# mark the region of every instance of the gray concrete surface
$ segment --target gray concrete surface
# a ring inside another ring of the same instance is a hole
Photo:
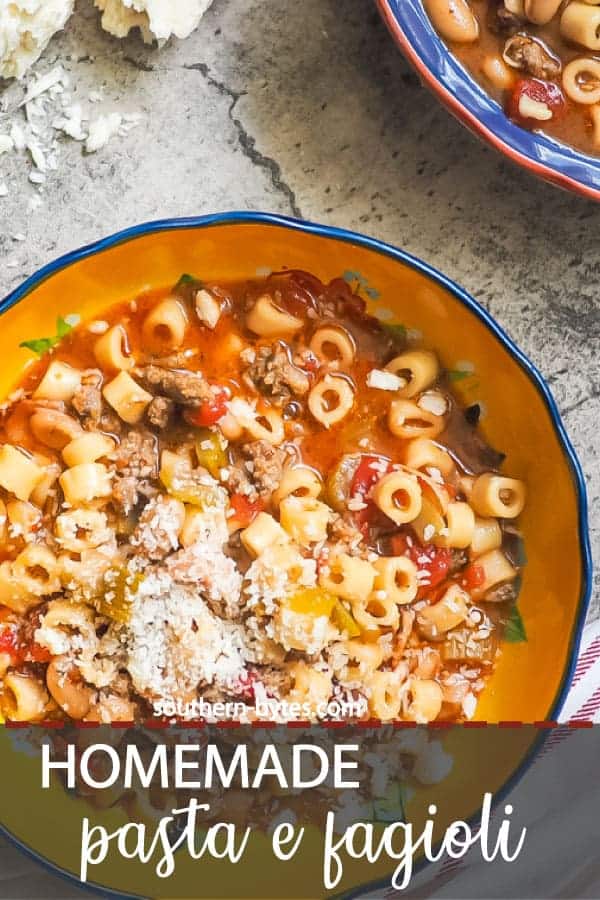
[[[157,50],[145,47],[136,37],[122,43],[100,32],[90,3],[79,2],[79,15],[46,52],[41,71],[62,58],[81,92],[101,87],[108,101],[145,115],[142,125],[93,156],[83,156],[79,144],[65,143],[62,169],[46,183],[43,206],[30,211],[28,201],[33,192],[24,162],[0,157],[0,174],[11,188],[9,197],[0,201],[0,294],[4,294],[42,264],[65,251],[141,220],[238,208],[275,211],[351,228],[388,240],[430,261],[461,283],[485,305],[544,373],[554,392],[586,473],[592,510],[592,541],[599,544],[600,299],[597,294],[600,269],[598,250],[599,207],[534,180],[479,143],[457,123],[421,87],[378,19],[372,0],[216,0],[199,29],[188,41]],[[77,893],[46,877],[35,882],[7,875],[0,897],[73,896]],[[0,848],[0,870],[23,869],[21,859]],[[600,616],[598,595],[591,615]]]

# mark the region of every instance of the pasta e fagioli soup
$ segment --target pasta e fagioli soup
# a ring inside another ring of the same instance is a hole
[[[433,24],[455,54],[489,93],[503,106],[510,118],[523,127],[539,131],[593,155],[600,154],[600,4],[593,0],[422,0]]]
[[[186,274],[170,289],[149,291],[73,328],[59,319],[56,336],[24,342],[39,357],[3,407],[0,455],[0,709],[5,718],[26,722],[62,718],[99,722],[141,720],[171,702],[178,710],[194,709],[194,701],[239,703],[247,720],[257,717],[257,700],[277,700],[287,718],[322,720],[336,709],[358,709],[362,718],[421,722],[470,719],[501,649],[505,628],[515,628],[521,554],[518,518],[525,504],[525,487],[479,433],[480,406],[461,407],[451,387],[459,373],[443,370],[434,348],[399,326],[387,325],[367,313],[365,302],[343,277],[326,284],[306,272],[290,270],[242,282],[205,282]]]

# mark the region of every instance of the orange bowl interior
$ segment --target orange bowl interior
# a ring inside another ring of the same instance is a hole
[[[545,399],[531,377],[477,314],[434,278],[378,248],[272,222],[231,222],[153,231],[99,251],[57,270],[2,315],[4,365],[0,372],[0,396],[7,395],[31,361],[31,353],[18,347],[22,340],[55,332],[56,316],[78,313],[83,320],[98,316],[104,308],[153,287],[173,284],[184,271],[211,280],[249,278],[263,271],[290,267],[306,269],[325,281],[352,269],[380,294],[371,307],[422,333],[424,344],[436,349],[444,365],[451,369],[464,360],[473,364],[474,375],[456,384],[457,393],[466,404],[481,402],[485,411],[481,427],[490,443],[507,454],[506,471],[528,483],[528,500],[522,521],[527,557],[519,605],[529,638],[526,643],[506,644],[494,674],[478,706],[476,718],[489,721],[518,720],[529,722],[548,718],[563,687],[584,605],[586,575],[579,530],[578,496],[574,476]],[[37,790],[35,818],[15,789],[26,780],[39,785],[39,767],[29,758],[10,752],[11,760],[3,762],[2,771],[22,775],[5,779],[2,823],[26,844],[65,870],[77,873],[82,802],[54,790],[41,803]],[[132,893],[154,894],[148,870],[132,864],[126,867],[105,865],[93,875],[104,885]],[[514,753],[498,767],[498,788],[514,770],[527,748],[516,740]],[[460,783],[453,788],[464,804],[462,818],[476,807],[476,797]],[[115,809],[105,813],[108,826],[121,820]],[[265,869],[273,886],[275,873],[265,855]],[[165,885],[166,896],[174,896],[178,880]],[[293,875],[293,867],[281,871],[282,885]],[[54,821],[63,822],[58,841]],[[373,878],[386,873],[374,866]]]

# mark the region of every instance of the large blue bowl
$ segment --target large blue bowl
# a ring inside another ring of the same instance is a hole
[[[430,88],[453,114],[476,134],[523,168],[556,185],[596,200],[600,200],[600,160],[545,136],[522,128],[509,119],[499,104],[485,91],[451,52],[432,26],[421,0],[376,0],[381,13],[393,36],[406,57],[416,69],[425,85]]]

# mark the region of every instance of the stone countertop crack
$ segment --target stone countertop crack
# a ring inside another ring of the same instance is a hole
[[[561,410],[563,418],[586,403],[594,400],[600,397],[600,389],[598,390],[594,390],[589,394],[578,400],[569,406]]]
[[[281,168],[275,159],[265,155],[257,149],[255,139],[246,129],[239,118],[233,114],[239,100],[246,95],[245,91],[235,91],[223,82],[215,78],[210,72],[208,65],[204,63],[185,64],[184,69],[198,71],[210,86],[217,90],[220,95],[228,97],[231,101],[228,112],[229,117],[237,132],[239,145],[244,155],[256,166],[268,172],[273,187],[287,199],[292,214],[298,218],[304,218],[297,202],[295,192],[283,178]]]

